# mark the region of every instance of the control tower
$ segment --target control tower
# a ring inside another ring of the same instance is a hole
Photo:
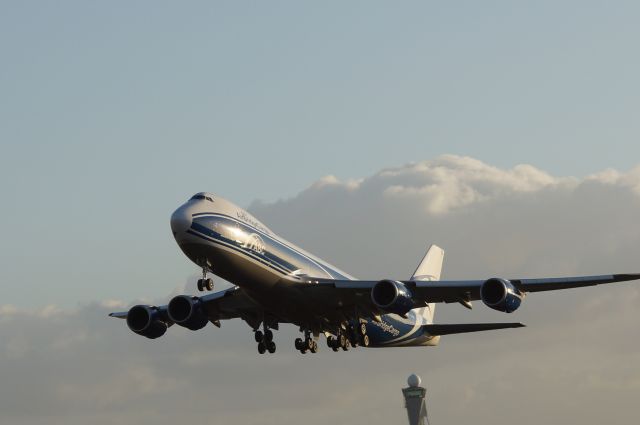
[[[426,389],[420,386],[421,382],[421,378],[413,373],[408,379],[408,387],[402,389],[405,401],[405,408],[406,406],[409,421],[409,425],[426,425],[428,422],[427,415],[426,402],[425,404]]]

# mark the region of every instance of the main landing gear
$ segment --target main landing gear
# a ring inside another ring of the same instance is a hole
[[[275,353],[276,349],[276,345],[273,339],[273,333],[265,324],[262,331],[256,330],[254,334],[255,340],[258,344],[258,353],[263,354],[267,351],[270,353]]]
[[[367,333],[367,326],[366,322],[362,322],[357,321],[356,323],[342,324],[338,329],[335,335],[327,335],[327,345],[335,352],[340,350],[347,351],[353,347],[361,346],[368,347],[370,344],[370,339]],[[297,338],[295,341],[295,348],[303,354],[308,352],[315,353],[319,350],[316,338],[313,338],[310,330],[304,330],[304,338]]]
[[[214,286],[213,279],[209,278],[206,277],[207,273],[205,269],[203,267],[202,273],[203,277],[197,281],[197,287],[200,292],[213,290]]]
[[[358,345],[366,347],[370,345],[370,340],[367,331],[366,323],[360,323],[356,326],[350,325],[345,328],[347,329],[339,328],[336,336],[331,335],[327,337],[327,344],[335,353],[341,349],[344,351],[348,351],[350,347],[356,348]]]
[[[305,339],[300,338],[296,338],[295,343],[295,348],[302,354],[306,354],[308,351],[312,353],[318,353],[318,345],[316,340],[311,337],[311,331],[305,330],[304,335],[305,333]]]
[[[360,323],[358,327],[358,332],[360,339],[360,345],[367,347],[370,345],[370,339],[368,335],[367,334],[367,328],[366,323]]]

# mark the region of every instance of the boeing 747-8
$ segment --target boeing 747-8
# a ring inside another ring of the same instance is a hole
[[[517,310],[527,293],[572,288],[640,279],[640,274],[619,274],[578,277],[531,279],[508,279],[496,277],[476,280],[450,281],[440,280],[444,251],[433,244],[408,280],[384,279],[369,281],[359,280],[276,235],[265,225],[246,211],[219,196],[203,192],[195,195],[172,214],[170,222],[173,235],[183,253],[203,271],[197,288],[204,292],[213,290],[213,283],[207,274],[212,273],[234,284],[232,288],[200,296],[180,295],[171,299],[166,306],[136,305],[125,312],[111,313],[112,317],[123,318],[133,332],[151,339],[161,336],[174,324],[196,331],[210,323],[219,327],[222,320],[241,318],[252,328],[259,353],[274,353],[276,349],[273,332],[282,322],[297,325],[303,335],[295,340],[295,347],[302,353],[318,351],[318,337],[324,334],[329,347],[335,351],[352,347],[435,346],[442,335],[521,327],[521,323],[439,324],[433,323],[435,304],[457,302],[470,309],[473,300],[480,300],[489,308],[508,313]]]

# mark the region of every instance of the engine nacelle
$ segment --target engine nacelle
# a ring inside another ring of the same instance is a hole
[[[170,319],[177,324],[191,330],[198,330],[206,326],[208,319],[201,302],[200,298],[185,295],[181,295],[173,298],[168,305],[168,314]]]
[[[381,280],[375,284],[371,292],[371,300],[377,307],[385,311],[401,315],[404,315],[414,308],[414,303],[412,293],[402,282],[389,280]]]
[[[126,320],[127,324],[131,331],[151,339],[154,339],[164,335],[167,329],[167,324],[162,319],[159,310],[155,307],[144,305],[136,305],[129,310]]]
[[[518,309],[524,296],[510,281],[499,278],[492,278],[485,281],[480,288],[480,295],[483,302],[490,308],[503,312],[510,313]]]

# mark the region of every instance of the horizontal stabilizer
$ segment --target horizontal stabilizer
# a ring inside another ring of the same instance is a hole
[[[483,331],[511,328],[516,328],[525,327],[525,325],[521,323],[475,323],[471,324],[436,324],[424,325],[423,328],[428,334],[435,336]]]

